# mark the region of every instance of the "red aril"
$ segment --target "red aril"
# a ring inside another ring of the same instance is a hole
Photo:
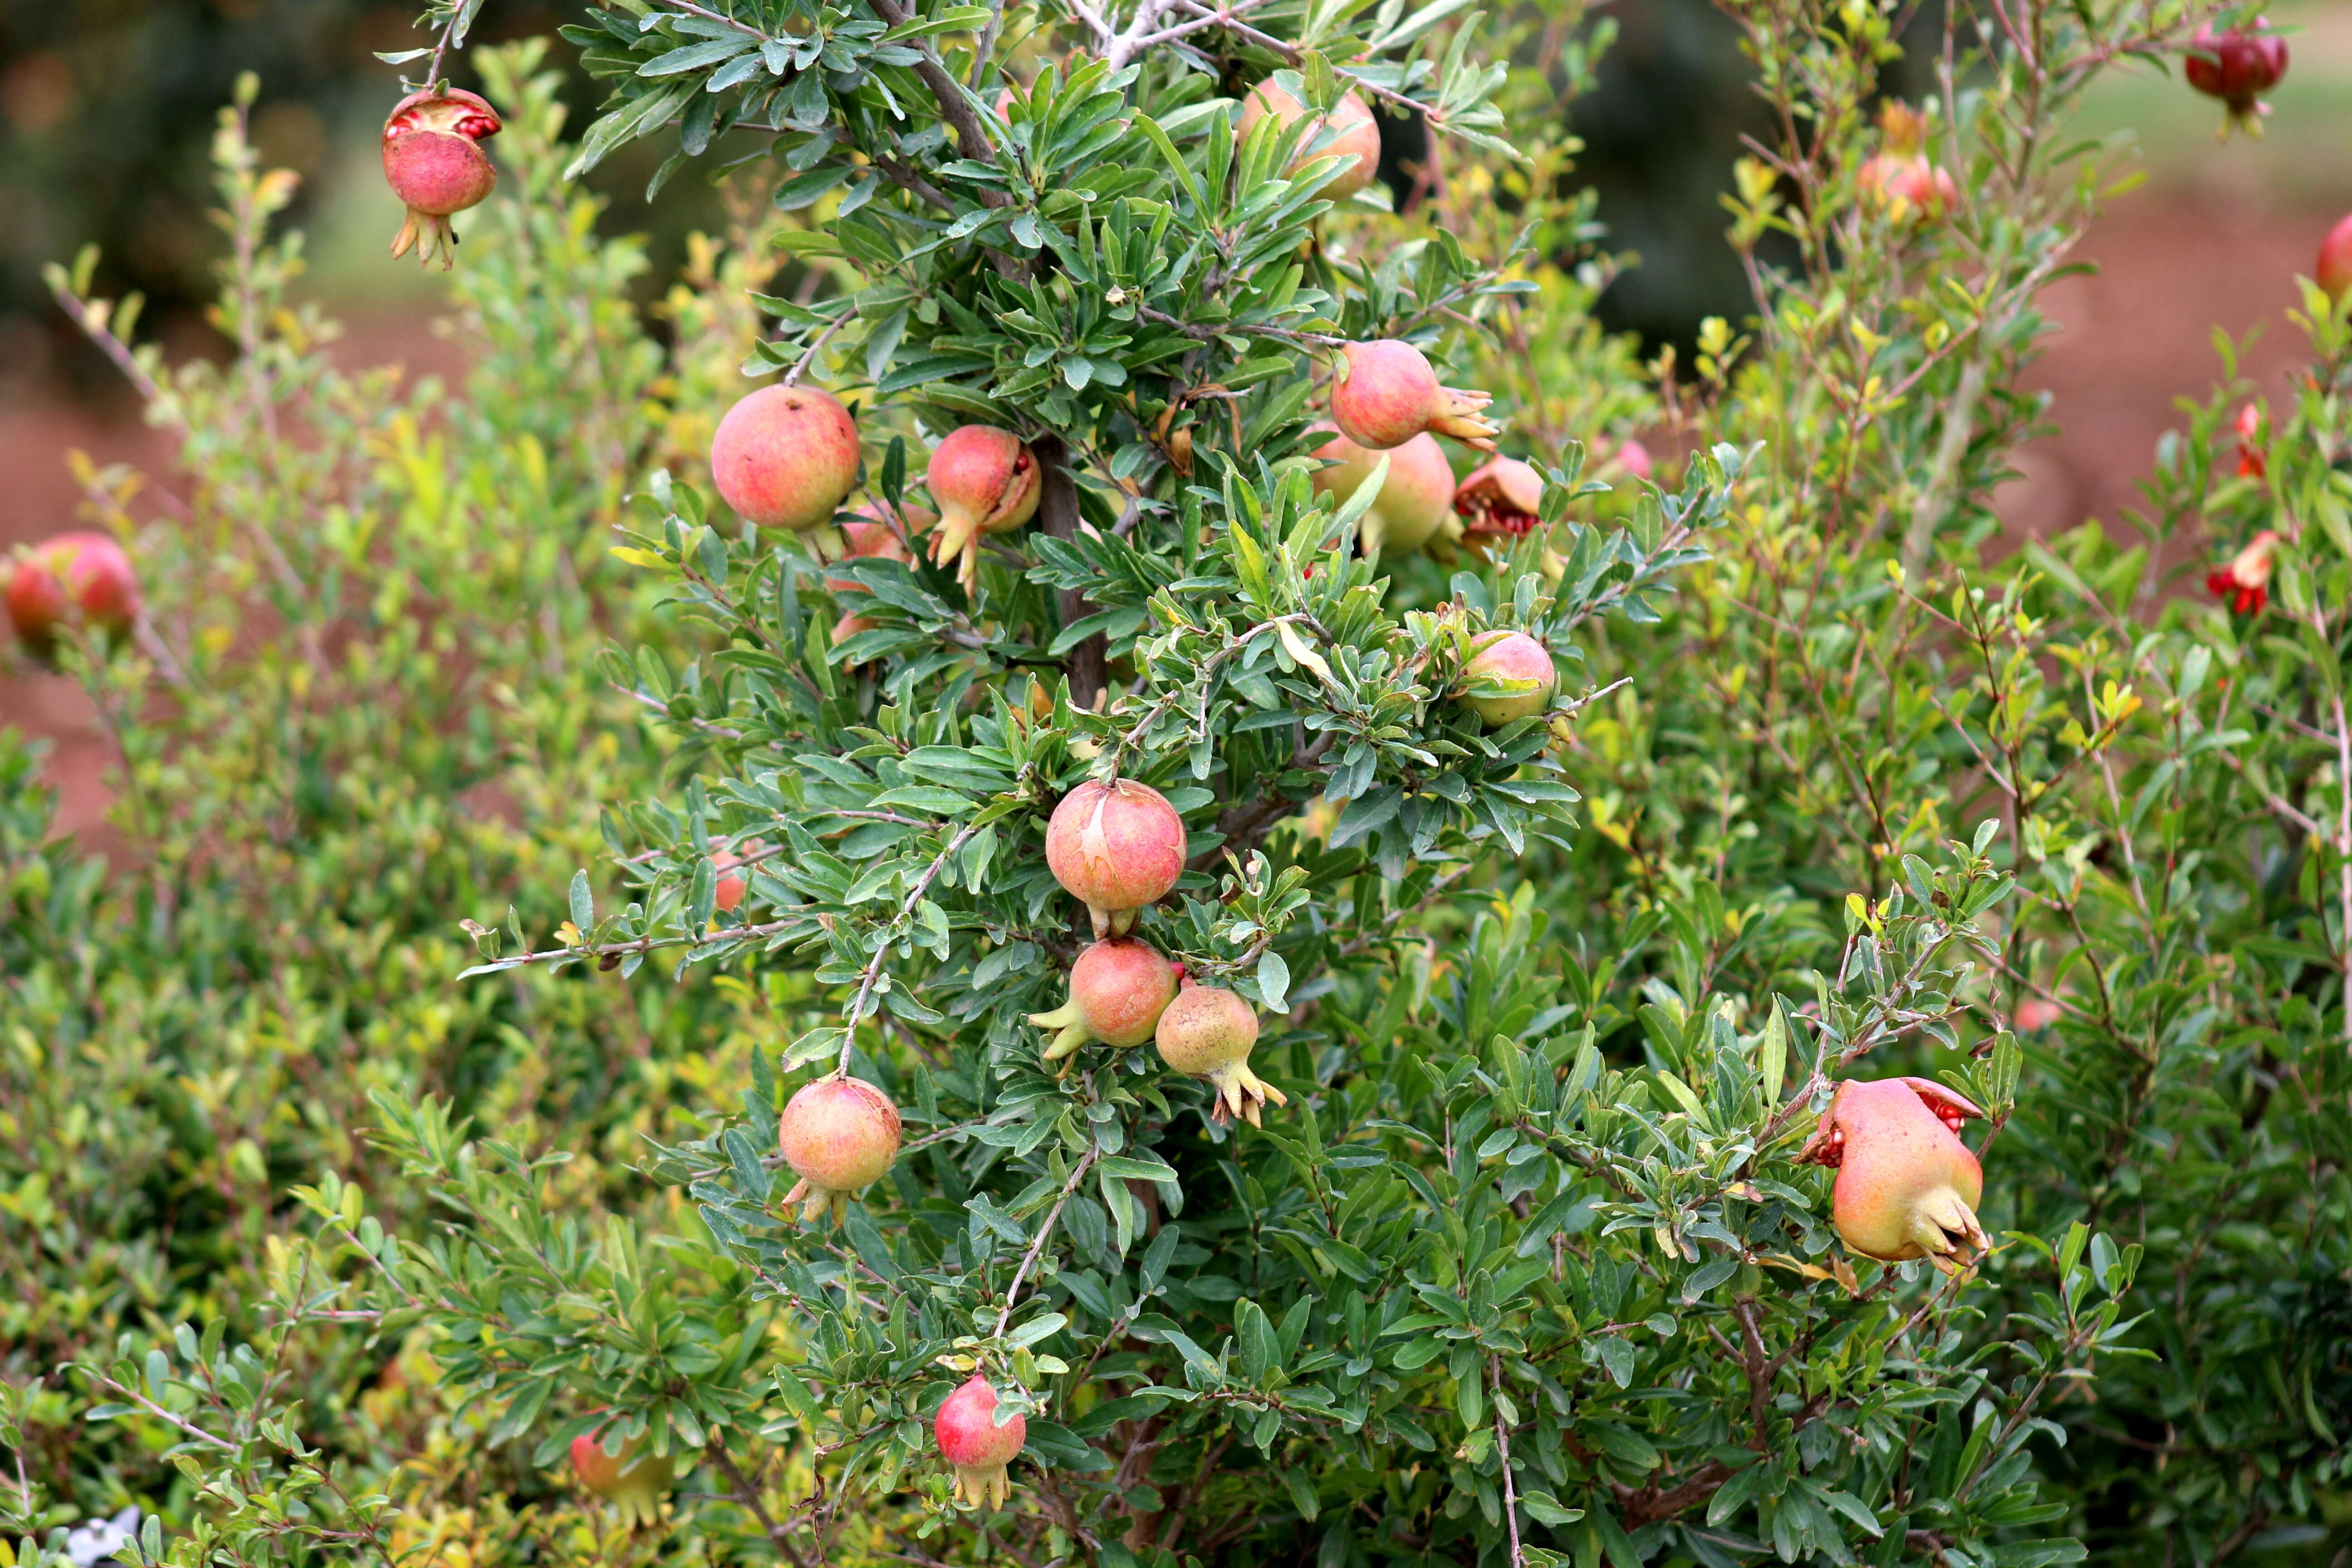
[[[1424,353],[1410,342],[1391,339],[1344,345],[1344,373],[1334,381],[1329,396],[1330,414],[1339,431],[1359,446],[1374,450],[1391,450],[1427,430],[1450,436],[1481,450],[1492,451],[1498,426],[1479,413],[1492,399],[1488,393],[1443,387]]]
[[[720,421],[712,443],[712,479],[720,495],[738,514],[759,526],[798,531],[830,529],[835,512],[856,482],[861,456],[857,427],[845,407],[828,393],[804,385],[776,384],[757,389],[739,401]],[[822,543],[832,544],[833,535],[819,534]]]
[[[112,538],[93,532],[71,531],[51,537],[20,554],[7,580],[5,600],[9,620],[28,651],[44,659],[53,657],[61,630],[76,624],[89,632],[118,637],[129,632],[140,613],[142,602],[134,571],[125,552]]]
[[[1318,493],[1331,494],[1343,506],[1368,479],[1384,455],[1390,465],[1380,491],[1360,521],[1359,538],[1364,553],[1405,554],[1420,548],[1443,529],[1456,490],[1452,468],[1435,437],[1423,433],[1384,453],[1367,449],[1339,434],[1315,449],[1313,457],[1336,465],[1315,471],[1310,479]]]
[[[1056,1033],[1043,1055],[1046,1061],[1063,1060],[1091,1041],[1120,1048],[1131,1047],[1151,1038],[1160,1015],[1177,993],[1179,968],[1148,943],[1135,938],[1116,938],[1093,943],[1077,958],[1070,975],[1067,999],[1060,1009],[1030,1016],[1032,1025]]]
[[[1042,489],[1042,474],[1034,452],[1012,432],[992,426],[971,425],[951,431],[932,452],[926,479],[941,519],[931,543],[931,559],[942,567],[951,559],[958,561],[958,580],[969,594],[974,585],[979,536],[1009,531],[1025,523],[1036,511]]]
[[[1049,867],[1060,885],[1087,905],[1097,938],[1123,934],[1132,929],[1138,910],[1165,896],[1181,875],[1186,858],[1186,833],[1181,817],[1160,792],[1135,781],[1122,779],[1108,784],[1090,781],[1073,789],[1056,806],[1046,829],[1046,854]]]
[[[1849,1249],[1888,1263],[1928,1257],[1943,1272],[1956,1272],[1982,1254],[1989,1245],[1974,1209],[1981,1199],[1982,1177],[1979,1160],[1955,1134],[1965,1121],[1985,1113],[1967,1099],[1934,1082],[1916,1078],[1845,1081],[1840,1084],[1828,1113],[1798,1158],[1838,1168],[1833,1192],[1833,1223]]]
[[[1009,1500],[1010,1486],[1007,1466],[1020,1454],[1025,1443],[1025,1417],[1016,1414],[999,1426],[993,1416],[1000,1400],[986,1378],[976,1373],[944,1401],[934,1420],[935,1439],[941,1458],[956,1469],[955,1500],[971,1507],[1002,1507]]]
[[[1247,1059],[1260,1032],[1254,1007],[1238,994],[1221,988],[1187,984],[1161,1014],[1155,1031],[1156,1047],[1164,1062],[1174,1071],[1207,1079],[1213,1087],[1212,1120],[1228,1125],[1238,1116],[1259,1127],[1263,1104],[1286,1105],[1286,1096],[1252,1072]]]
[[[382,133],[382,163],[386,182],[405,205],[406,217],[391,247],[395,258],[415,248],[423,263],[440,254],[445,268],[453,263],[457,237],[448,218],[484,201],[496,185],[496,170],[479,143],[502,129],[498,114],[481,96],[460,89],[437,93],[429,89],[413,93],[399,102],[387,119]]]
[[[847,1198],[888,1173],[901,1142],[901,1120],[896,1106],[875,1086],[840,1073],[814,1080],[795,1093],[780,1117],[780,1152],[800,1180],[782,1201],[803,1205],[802,1224],[815,1224],[829,1209],[835,1225],[845,1219]]]

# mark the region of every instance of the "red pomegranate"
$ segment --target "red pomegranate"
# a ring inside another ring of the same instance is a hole
[[[782,1201],[803,1205],[802,1224],[818,1223],[829,1208],[835,1225],[845,1219],[847,1197],[882,1177],[893,1164],[901,1142],[901,1118],[893,1102],[874,1085],[836,1073],[805,1084],[786,1105],[780,1121],[780,1150],[800,1180]]]
[[[737,851],[720,851],[712,856],[714,868],[719,873],[715,886],[715,909],[722,912],[731,912],[740,907],[748,890],[748,877],[738,869],[744,858],[760,853],[764,847],[757,839],[741,841],[736,847]]]
[[[1870,1081],[1848,1079],[1839,1085],[1828,1113],[1798,1158],[1837,1168],[1832,1216],[1841,1238],[1855,1253],[1891,1263],[1927,1257],[1948,1274],[1974,1261],[1990,1245],[1974,1211],[1981,1198],[1982,1176],[1978,1159],[1955,1134],[1966,1121],[1985,1114],[1972,1102],[1938,1084],[1915,1077]]]
[[[2279,82],[2287,71],[2289,54],[2286,39],[2268,32],[2266,18],[2258,17],[2252,30],[2231,29],[2216,32],[2210,23],[2198,30],[2184,62],[2184,73],[2190,85],[2202,93],[2224,100],[2227,111],[2221,133],[2225,139],[2233,124],[2259,135],[2259,118],[2269,113],[2269,106],[2259,99]]]
[[[2257,404],[2250,402],[2242,406],[2234,426],[2237,440],[2237,459],[2235,470],[2237,477],[2259,479],[2266,477],[2266,462],[2263,453],[2263,411]]]
[[[1263,1104],[1286,1105],[1286,1096],[1252,1072],[1247,1058],[1260,1035],[1255,1010],[1245,999],[1230,990],[1188,984],[1160,1015],[1154,1033],[1160,1057],[1172,1071],[1208,1079],[1214,1092],[1211,1109],[1212,1120],[1227,1126],[1237,1117],[1260,1127]]]
[[[971,1507],[1002,1507],[1009,1500],[1010,1484],[1006,1468],[1021,1452],[1025,1443],[1025,1417],[1015,1414],[1000,1426],[993,1419],[999,1398],[986,1378],[976,1373],[941,1405],[934,1422],[935,1439],[941,1458],[956,1469],[955,1500]]]
[[[830,529],[835,512],[856,482],[861,456],[857,426],[845,407],[827,392],[803,385],[777,384],[759,388],[737,402],[721,420],[715,434],[711,454],[712,479],[721,497],[740,516],[760,526],[799,531]],[[829,545],[838,537],[821,532],[819,541]]]
[[[1550,655],[1540,642],[1520,631],[1496,630],[1481,635],[1473,645],[1473,655],[1464,667],[1465,682],[1486,679],[1510,683],[1507,691],[1481,695],[1465,689],[1462,699],[1490,729],[1540,712],[1550,706],[1557,688],[1557,671]]]
[[[927,484],[940,510],[940,521],[932,540],[931,557],[940,566],[956,558],[959,582],[970,594],[974,584],[979,536],[1017,530],[1035,514],[1042,490],[1042,474],[1034,452],[1013,433],[994,426],[971,425],[951,431],[932,453],[927,475]]]
[[[485,99],[470,91],[457,89],[439,93],[429,89],[413,93],[397,103],[382,130],[382,163],[386,182],[406,205],[406,217],[392,246],[395,258],[415,248],[423,263],[440,254],[445,269],[453,263],[457,237],[448,220],[453,215],[477,205],[493,192],[497,173],[480,142],[501,131],[500,118]]]
[[[45,659],[53,656],[61,628],[77,623],[87,631],[119,637],[131,630],[142,606],[136,576],[127,553],[112,538],[91,531],[68,531],[43,542],[19,555],[6,584],[5,602],[10,622],[29,652]]]
[[[570,1460],[577,1479],[593,1495],[614,1504],[631,1528],[658,1525],[660,1504],[675,1479],[676,1455],[650,1456],[645,1434],[617,1444],[617,1452],[608,1452],[604,1445],[605,1434],[618,1426],[610,1422],[599,1430],[575,1437],[570,1446]]]
[[[1340,97],[1329,115],[1318,121],[1292,165],[1293,169],[1324,156],[1346,159],[1338,174],[1317,194],[1333,201],[1344,200],[1368,186],[1376,176],[1381,154],[1380,130],[1367,103],[1351,89]],[[1243,103],[1237,131],[1244,140],[1257,122],[1270,115],[1286,130],[1308,112],[1305,105],[1269,77],[1252,89]],[[1328,127],[1334,135],[1319,149],[1315,144]]]
[[[2352,291],[2352,216],[2347,216],[2335,226],[2324,240],[2315,264],[2315,278],[2331,300],[2340,302]]]
[[[1637,439],[1628,437],[1615,447],[1616,460],[1629,476],[1639,480],[1652,479],[1654,473],[1654,459],[1645,446]],[[1606,461],[1610,449],[1604,441],[1597,447],[1596,458]]]
[[[1053,812],[1046,832],[1046,857],[1053,874],[1064,889],[1087,905],[1097,938],[1123,934],[1132,929],[1139,910],[1162,898],[1182,875],[1186,857],[1186,834],[1181,818],[1160,793],[1136,781],[1122,779],[1108,784],[1089,781],[1070,791]]]
[[[1544,480],[1538,470],[1519,458],[1496,456],[1474,468],[1464,479],[1455,496],[1454,508],[1462,519],[1465,542],[1481,550],[1507,549],[1537,526]]]
[[[1385,456],[1390,465],[1380,492],[1362,516],[1358,531],[1363,553],[1406,554],[1425,545],[1444,526],[1456,490],[1452,468],[1436,439],[1425,432],[1384,453],[1370,450],[1336,433],[1312,455],[1335,466],[1318,469],[1309,478],[1317,492],[1332,495],[1344,506]]]
[[[1096,1041],[1118,1048],[1131,1047],[1151,1038],[1160,1016],[1177,992],[1179,968],[1149,944],[1132,937],[1097,942],[1081,953],[1070,973],[1067,1000],[1060,1009],[1030,1016],[1032,1025],[1056,1033],[1043,1056],[1046,1061],[1062,1061],[1087,1043]]]
[[[2225,600],[2234,614],[2249,615],[2262,611],[2267,601],[2267,584],[2273,570],[2275,552],[2282,536],[2275,531],[2263,530],[2223,568],[2207,575],[2207,587]]]
[[[1450,436],[1475,447],[1492,452],[1497,426],[1479,413],[1492,399],[1488,393],[1443,387],[1424,353],[1410,342],[1391,339],[1344,345],[1345,374],[1335,380],[1329,394],[1330,414],[1339,430],[1358,446],[1375,450],[1391,450],[1427,430]]]

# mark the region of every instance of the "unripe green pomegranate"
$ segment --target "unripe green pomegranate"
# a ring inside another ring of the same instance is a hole
[[[1384,455],[1390,465],[1380,491],[1360,521],[1359,538],[1365,554],[1402,555],[1422,548],[1443,528],[1456,493],[1452,468],[1436,439],[1424,432],[1386,453],[1370,450],[1336,433],[1312,455],[1336,466],[1319,469],[1309,478],[1317,492],[1333,495],[1343,506],[1367,480]]]
[[[879,1088],[837,1073],[805,1084],[789,1101],[780,1120],[780,1152],[801,1180],[785,1196],[785,1205],[801,1204],[803,1225],[815,1224],[830,1210],[835,1225],[845,1220],[848,1196],[886,1175],[894,1162],[901,1142],[901,1119],[896,1107]]]
[[[1351,89],[1340,96],[1329,115],[1318,122],[1292,167],[1328,155],[1348,160],[1318,195],[1340,202],[1367,187],[1377,175],[1381,153],[1380,130],[1367,103]],[[1308,112],[1306,106],[1270,78],[1255,86],[1244,101],[1236,131],[1244,140],[1259,121],[1271,114],[1285,130]],[[1327,126],[1336,133],[1333,140],[1318,150],[1313,144]]]
[[[1491,402],[1491,394],[1441,386],[1434,369],[1419,348],[1398,339],[1345,344],[1343,374],[1335,380],[1329,394],[1330,416],[1339,431],[1357,445],[1376,451],[1398,447],[1427,430],[1449,436],[1491,453],[1499,426],[1479,413]]]
[[[1090,781],[1075,788],[1057,805],[1047,826],[1046,852],[1048,865],[1059,884],[1087,905],[1097,939],[1130,931],[1140,909],[1164,896],[1181,877],[1185,864],[1186,835],[1181,816],[1160,793],[1136,781],[1122,779],[1108,784]]]
[[[1025,1443],[1025,1417],[1015,1414],[1000,1426],[993,1419],[999,1398],[985,1377],[976,1373],[943,1402],[933,1425],[940,1456],[956,1470],[955,1500],[975,1508],[985,1506],[1002,1507],[1009,1500],[1010,1483],[1006,1466],[1020,1454]]]
[[[1465,690],[1462,700],[1491,728],[1543,711],[1551,705],[1557,687],[1557,671],[1549,651],[1538,641],[1520,631],[1496,630],[1482,635],[1474,645],[1474,653],[1464,668],[1465,679],[1491,679],[1512,683],[1512,689],[1498,695],[1481,695]]]
[[[1161,1014],[1177,993],[1180,970],[1149,943],[1130,937],[1097,942],[1081,953],[1071,972],[1067,999],[1060,1009],[1030,1016],[1032,1025],[1056,1033],[1043,1055],[1045,1061],[1060,1061],[1093,1040],[1123,1049],[1150,1039]]]
[[[930,543],[933,562],[943,566],[951,559],[958,562],[958,580],[969,595],[974,584],[979,536],[1010,531],[1028,521],[1036,512],[1042,491],[1042,471],[1032,449],[1009,430],[970,424],[950,433],[932,452],[925,480],[940,510],[940,522]]]
[[[1161,1014],[1154,1034],[1159,1053],[1171,1070],[1208,1079],[1215,1092],[1211,1119],[1228,1125],[1238,1116],[1259,1127],[1263,1104],[1286,1105],[1286,1096],[1252,1072],[1247,1060],[1260,1031],[1254,1007],[1238,994],[1221,988],[1187,984]]]
[[[1931,1080],[1910,1077],[1874,1080],[1846,1080],[1839,1085],[1828,1113],[1797,1157],[1839,1170],[1833,1187],[1833,1222],[1844,1245],[1856,1253],[1889,1263],[1928,1257],[1945,1273],[1957,1272],[1979,1258],[1990,1245],[1974,1211],[1982,1191],[1981,1165],[1956,1133],[1965,1121],[1985,1113],[1969,1100]]]
[[[643,1434],[619,1444],[617,1452],[607,1452],[603,1437],[615,1424],[610,1423],[597,1431],[574,1437],[570,1449],[570,1461],[579,1480],[593,1495],[614,1505],[631,1528],[653,1526],[660,1522],[660,1506],[675,1479],[676,1456],[648,1454],[646,1437]]]

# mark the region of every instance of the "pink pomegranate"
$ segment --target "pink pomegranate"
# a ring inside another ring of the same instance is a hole
[[[1329,396],[1331,417],[1340,432],[1361,447],[1389,451],[1427,430],[1449,436],[1491,453],[1498,426],[1479,413],[1492,399],[1488,393],[1443,387],[1426,356],[1410,342],[1391,339],[1345,345],[1345,374],[1334,381]]]
[[[90,632],[117,637],[130,631],[142,607],[136,577],[128,555],[111,537],[93,532],[71,531],[50,537],[20,555],[6,583],[5,602],[9,619],[28,651],[44,659],[53,656],[60,629],[75,623]]]
[[[2259,135],[2259,117],[2269,113],[2269,106],[2259,100],[2286,74],[2289,54],[2286,39],[2268,32],[2266,18],[2257,17],[2253,30],[2227,29],[2217,33],[2210,24],[2199,28],[2184,63],[2184,73],[2190,85],[2202,93],[2224,100],[2227,111],[2221,133],[2225,138],[2233,124]]]
[[[1332,495],[1344,506],[1386,455],[1390,463],[1381,489],[1361,519],[1358,536],[1364,554],[1406,554],[1422,547],[1442,529],[1455,495],[1453,470],[1435,437],[1423,433],[1384,453],[1366,449],[1339,434],[1315,449],[1313,457],[1337,465],[1318,470],[1310,477],[1317,492]]]
[[[1889,101],[1881,115],[1885,140],[1882,150],[1864,163],[1856,181],[1864,204],[1899,224],[1936,222],[1958,205],[1958,186],[1948,173],[1932,163],[1925,152],[1927,124],[1923,115],[1905,103]]]
[[[1003,1507],[1009,1500],[1010,1486],[1007,1467],[1021,1452],[1025,1443],[1025,1417],[1015,1414],[1000,1426],[993,1417],[999,1402],[993,1387],[977,1372],[944,1401],[934,1420],[935,1437],[941,1458],[956,1469],[955,1500],[971,1507]]]
[[[2315,265],[2315,279],[2331,300],[2340,302],[2352,291],[2352,216],[2348,216],[2335,226],[2325,238]]]
[[[1652,479],[1654,473],[1654,461],[1645,446],[1637,439],[1627,437],[1615,449],[1616,460],[1629,476],[1639,480]],[[1608,449],[1604,444],[1596,454],[1604,459],[1608,457]]]
[[[1914,1077],[1867,1081],[1848,1079],[1839,1085],[1828,1114],[1797,1157],[1837,1168],[1832,1204],[1835,1227],[1850,1250],[1888,1263],[1928,1257],[1948,1274],[1972,1263],[1990,1245],[1974,1212],[1983,1188],[1980,1165],[1956,1133],[1966,1121],[1985,1114],[1972,1102],[1938,1084]]]
[[[1160,1058],[1174,1071],[1209,1080],[1214,1092],[1211,1111],[1213,1121],[1228,1125],[1238,1116],[1259,1127],[1263,1104],[1286,1105],[1286,1096],[1252,1072],[1247,1058],[1259,1036],[1259,1026],[1254,1008],[1244,997],[1229,990],[1188,984],[1160,1015],[1154,1034]]]
[[[1062,1008],[1029,1016],[1033,1026],[1057,1032],[1043,1056],[1047,1062],[1063,1060],[1091,1041],[1126,1049],[1151,1038],[1160,1016],[1177,992],[1179,968],[1145,942],[1129,937],[1097,942],[1081,953],[1071,972],[1067,998]]]
[[[740,907],[748,890],[748,878],[738,869],[744,858],[760,853],[764,847],[757,840],[744,840],[736,847],[742,852],[722,851],[713,854],[712,862],[718,875],[715,886],[715,909],[722,912],[731,912]]]
[[[973,587],[979,536],[1010,531],[1027,522],[1036,510],[1042,489],[1042,473],[1033,451],[1012,432],[992,426],[971,425],[951,431],[932,453],[926,480],[941,516],[930,547],[933,561],[943,567],[950,558],[958,560],[958,580],[969,594]]]
[[[633,1528],[655,1526],[660,1522],[660,1505],[675,1479],[675,1455],[654,1456],[646,1452],[648,1446],[645,1434],[617,1444],[617,1452],[607,1452],[604,1437],[617,1424],[608,1424],[604,1428],[575,1437],[570,1447],[570,1461],[579,1480],[593,1495],[616,1506],[625,1522]]]
[[[493,192],[497,173],[480,142],[501,131],[500,118],[484,98],[464,89],[436,92],[427,89],[411,94],[397,104],[383,125],[381,160],[386,182],[406,205],[406,217],[392,246],[394,258],[415,247],[421,262],[429,263],[437,251],[446,268],[453,263],[457,237],[449,222],[451,216],[477,205]]]
[[[1557,671],[1549,653],[1542,644],[1521,631],[1497,630],[1481,635],[1473,645],[1473,655],[1464,667],[1465,682],[1485,679],[1510,683],[1505,691],[1483,695],[1465,690],[1462,700],[1491,728],[1541,712],[1550,706],[1557,688]]]
[[[1505,551],[1537,526],[1544,481],[1540,473],[1530,464],[1517,458],[1496,456],[1478,466],[1464,479],[1456,494],[1454,507],[1462,519],[1465,542],[1483,551],[1500,549]]]
[[[1367,103],[1351,89],[1340,97],[1329,115],[1318,122],[1293,164],[1293,169],[1320,157],[1334,156],[1346,160],[1339,173],[1317,194],[1333,201],[1344,200],[1368,186],[1377,175],[1381,153],[1380,130]],[[1307,113],[1307,106],[1270,78],[1255,86],[1244,100],[1236,130],[1244,140],[1258,121],[1271,115],[1286,130]],[[1336,134],[1319,149],[1315,144],[1327,126]]]
[[[846,560],[861,558],[911,563],[914,555],[891,524],[874,516],[863,513],[841,525],[845,546],[838,559]],[[930,512],[919,508],[906,508],[901,514],[906,533],[911,539],[929,530],[937,520]],[[848,578],[829,575],[824,579],[826,590],[835,594],[860,591],[860,585]]]
[[[2262,530],[2225,567],[2207,575],[2207,588],[2227,601],[2233,614],[2249,615],[2260,612],[2267,602],[2267,584],[2273,571],[2275,552],[2282,537],[2276,531]]]
[[[796,531],[829,531],[837,509],[856,483],[861,455],[858,430],[847,409],[828,393],[804,385],[776,384],[756,389],[735,404],[719,424],[711,451],[712,479],[721,496],[739,515],[760,526]],[[819,541],[830,544],[835,536],[820,532]]]
[[[815,1224],[830,1208],[835,1225],[845,1219],[847,1196],[881,1178],[893,1164],[901,1142],[901,1119],[896,1107],[880,1089],[860,1079],[836,1074],[813,1080],[795,1093],[782,1113],[780,1124],[780,1152],[801,1180],[784,1197],[785,1205],[801,1204],[803,1225]]]
[[[1069,792],[1052,813],[1046,834],[1046,860],[1057,882],[1087,905],[1097,938],[1123,934],[1132,929],[1139,910],[1164,896],[1181,877],[1186,859],[1186,833],[1181,817],[1160,792],[1132,780],[1120,779],[1108,784],[1088,781]]]

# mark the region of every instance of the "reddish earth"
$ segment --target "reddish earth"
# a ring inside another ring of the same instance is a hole
[[[2149,468],[2158,437],[2182,423],[2174,400],[2206,395],[2221,373],[2210,342],[2216,326],[2236,337],[2262,329],[2240,370],[2257,394],[2278,398],[2305,347],[2282,313],[2296,301],[2293,278],[2310,270],[2319,238],[2338,213],[2268,211],[2220,195],[2146,193],[2120,203],[2087,237],[2077,255],[2099,272],[2061,282],[2047,297],[2048,311],[2061,326],[2027,384],[2052,394],[2060,435],[2028,446],[2015,458],[2022,477],[1998,498],[2011,531],[2043,538],[2095,517],[2114,528],[2137,500],[2133,484]],[[169,460],[169,438],[142,426],[20,391],[0,401],[0,550],[75,525],[78,496],[63,455],[79,447],[99,462],[127,461],[152,467]],[[99,822],[105,808],[109,747],[89,705],[68,681],[24,670],[0,643],[0,720],[53,742],[47,772],[64,793],[60,828],[79,832]],[[405,361],[417,374],[457,369],[451,346],[406,320],[356,323],[336,352],[348,364]],[[2201,541],[2171,541],[2175,560],[2202,551]]]

